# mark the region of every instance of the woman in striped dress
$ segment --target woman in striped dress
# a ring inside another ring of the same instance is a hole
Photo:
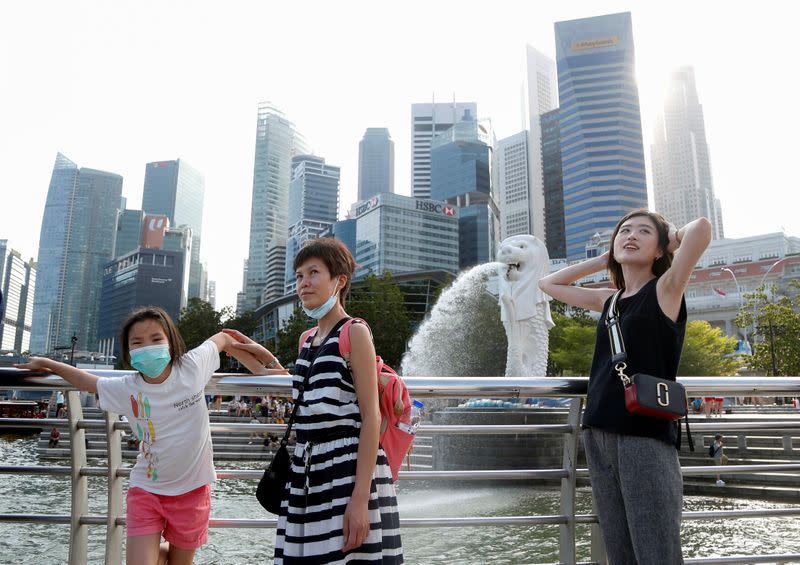
[[[403,563],[396,497],[390,469],[385,455],[378,442],[380,422],[374,347],[369,329],[364,324],[354,323],[349,326],[351,346],[351,369],[339,354],[338,341],[340,328],[349,317],[344,310],[344,302],[356,265],[351,253],[341,241],[331,238],[318,238],[305,245],[294,259],[298,295],[307,314],[318,320],[318,329],[302,341],[293,379],[293,400],[297,401],[304,380],[308,375],[308,384],[302,394],[295,424],[297,437],[287,489],[278,522],[274,565],[351,564],[376,564],[391,565]],[[239,345],[252,353],[269,368],[281,366],[270,352],[250,342]]]

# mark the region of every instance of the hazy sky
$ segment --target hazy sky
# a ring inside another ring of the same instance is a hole
[[[477,101],[480,117],[491,117],[498,139],[521,131],[520,98],[526,42],[554,58],[553,22],[631,10],[648,175],[651,132],[669,72],[679,65],[694,64],[700,99],[704,107],[716,196],[721,198],[726,236],[738,237],[782,230],[800,237],[796,136],[799,131],[796,8],[789,2],[533,2],[405,1],[399,2],[170,2],[155,2],[4,2],[0,8],[0,192],[0,236],[27,257],[37,255],[41,217],[56,151],[60,151],[81,166],[121,173],[129,208],[140,207],[145,162],[182,157],[206,175],[202,255],[217,286],[217,307],[234,304],[247,252],[257,103],[268,99],[284,110],[320,156],[341,168],[340,216],[350,207],[356,196],[358,143],[367,127],[388,127],[396,146],[396,192],[410,194],[410,103],[437,100]]]

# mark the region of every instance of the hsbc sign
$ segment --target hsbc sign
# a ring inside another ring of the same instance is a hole
[[[447,216],[455,216],[456,212],[456,208],[453,206],[446,203],[432,201],[416,200],[416,210],[440,214]]]
[[[370,200],[361,205],[356,208],[355,212],[356,218],[376,206],[378,202],[377,196],[373,196]]]
[[[456,217],[456,207],[445,202],[426,200],[414,200],[414,209],[421,212],[439,214],[450,217]],[[354,216],[358,218],[379,205],[379,197],[373,196],[372,198],[360,204],[356,207]]]

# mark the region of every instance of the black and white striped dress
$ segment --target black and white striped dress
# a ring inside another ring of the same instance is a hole
[[[344,359],[339,355],[338,336],[343,321],[336,325],[317,355],[317,347],[311,347],[313,333],[306,339],[297,361],[293,381],[293,395],[294,399],[316,353],[308,385],[296,417],[297,443],[293,454],[289,483],[289,494],[284,501],[278,518],[274,565],[349,564],[374,564],[393,565],[403,563],[396,496],[390,469],[383,450],[379,447],[368,506],[371,531],[361,546],[345,554],[341,551],[344,541],[342,534],[343,516],[355,483],[358,443],[361,421],[353,379]]]

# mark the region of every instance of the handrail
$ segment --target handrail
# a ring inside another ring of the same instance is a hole
[[[448,377],[406,376],[404,380],[413,396],[421,398],[474,398],[581,397],[586,395],[588,377],[521,377],[517,378],[495,377]],[[677,381],[683,384],[689,396],[708,394],[720,394],[730,396],[783,396],[797,394],[800,389],[800,376],[736,377],[695,376],[691,377],[678,377]],[[205,387],[208,394],[235,395],[289,394],[291,390],[291,377],[286,375],[250,376],[234,373],[216,373]],[[52,374],[5,367],[0,367],[0,389],[37,390],[66,390],[75,388],[67,382]],[[103,377],[120,376],[133,373],[129,371],[88,369],[90,373]]]
[[[560,411],[567,416],[567,424],[504,425],[423,425],[419,432],[426,435],[457,434],[483,435],[532,434],[562,434],[564,448],[561,468],[547,469],[440,471],[400,471],[401,480],[561,480],[560,514],[551,516],[520,516],[441,518],[400,518],[401,527],[451,527],[501,525],[559,525],[559,561],[575,563],[575,526],[579,524],[593,525],[591,563],[605,563],[605,554],[596,531],[597,517],[593,514],[576,514],[574,501],[577,478],[588,478],[588,470],[577,467],[577,452],[582,398],[586,392],[587,378],[527,378],[509,379],[493,377],[406,377],[412,396],[424,398],[477,398],[574,397],[569,408]],[[0,522],[70,524],[70,564],[85,561],[87,526],[106,526],[106,564],[115,565],[121,561],[120,536],[125,520],[121,513],[121,480],[130,475],[130,469],[121,467],[120,431],[131,429],[127,422],[119,422],[113,414],[104,421],[83,419],[77,395],[69,384],[56,376],[0,367],[0,389],[68,390],[68,419],[0,418],[0,426],[35,427],[58,425],[70,427],[71,466],[0,466],[0,473],[70,476],[72,484],[72,510],[70,515],[0,514]],[[689,395],[793,396],[800,394],[800,377],[680,377]],[[235,374],[217,374],[205,388],[208,394],[245,395],[290,394],[291,379],[287,376],[267,376],[247,377]],[[772,509],[683,512],[685,520],[732,519],[752,517],[800,516],[800,507]],[[109,488],[107,516],[88,515],[87,478],[107,477]],[[725,422],[725,431],[800,430],[800,419],[792,420],[787,417],[778,421]],[[87,450],[83,438],[86,430],[106,430],[107,467],[88,466],[86,456],[102,453],[98,450]],[[736,465],[725,467],[725,474],[800,471],[800,463],[779,463]],[[217,528],[275,528],[277,519],[212,518],[209,526]],[[211,423],[211,430],[228,432],[281,431],[286,426],[275,424]],[[793,559],[793,554],[747,557],[746,561],[715,558],[686,559],[686,563],[780,562]],[[218,479],[259,479],[262,469],[219,469]],[[682,467],[683,476],[716,475],[720,467],[704,465]],[[693,432],[718,431],[720,424],[716,421],[693,423]],[[101,376],[121,375],[129,372],[91,370]]]

